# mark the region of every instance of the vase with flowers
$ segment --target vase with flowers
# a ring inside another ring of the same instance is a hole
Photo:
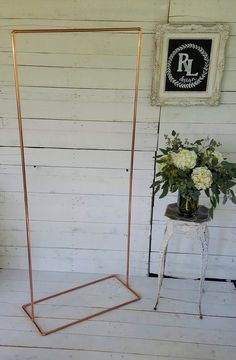
[[[191,143],[188,139],[181,140],[180,135],[173,130],[171,136],[165,135],[166,145],[165,149],[160,149],[161,154],[157,156],[157,173],[152,185],[155,193],[161,190],[160,198],[165,197],[169,192],[173,193],[178,191],[178,208],[181,215],[187,217],[192,217],[198,208],[199,196],[203,190],[210,200],[209,216],[213,219],[214,210],[220,202],[221,194],[223,197],[223,205],[229,199],[236,205],[236,199],[233,188],[236,184],[236,164],[228,162],[221,152],[216,150],[221,144],[214,139],[204,138],[206,139],[198,139]]]

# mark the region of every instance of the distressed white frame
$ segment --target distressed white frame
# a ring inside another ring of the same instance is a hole
[[[194,105],[199,104],[218,105],[220,101],[220,92],[223,72],[224,68],[225,50],[226,43],[229,35],[229,25],[225,24],[205,25],[201,25],[197,24],[193,25],[172,25],[166,24],[164,25],[158,25],[156,29],[156,46],[153,70],[151,101],[151,105],[164,105],[168,104],[179,105]],[[201,91],[197,92],[193,91],[165,91],[166,71],[169,39],[182,39],[212,39],[212,44],[208,76],[207,87],[206,91]]]

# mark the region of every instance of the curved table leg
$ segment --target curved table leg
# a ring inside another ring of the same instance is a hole
[[[173,233],[173,225],[172,221],[168,221],[168,222],[166,225],[163,239],[161,243],[160,252],[160,260],[158,276],[157,296],[156,303],[154,307],[154,310],[156,310],[160,297],[160,292],[162,284],[165,267],[166,261],[166,257],[167,253],[168,243]]]
[[[202,300],[202,296],[204,289],[203,289],[206,272],[207,268],[208,258],[208,249],[209,239],[208,228],[206,224],[200,227],[198,231],[199,231],[198,236],[201,243],[201,254],[202,258],[201,273],[200,283],[199,294],[199,315],[201,320],[203,318],[202,314],[201,305]]]

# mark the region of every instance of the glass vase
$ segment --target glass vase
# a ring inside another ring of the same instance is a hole
[[[177,204],[179,212],[182,216],[189,218],[193,217],[195,212],[197,211],[199,204],[199,198],[196,200],[192,198],[189,196],[183,196],[179,190],[178,195],[178,197]]]

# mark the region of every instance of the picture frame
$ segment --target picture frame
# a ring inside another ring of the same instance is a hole
[[[167,24],[163,25],[158,25],[156,29],[155,40],[156,47],[154,60],[151,97],[151,104],[159,106],[168,104],[179,105],[195,105],[199,104],[212,105],[218,105],[220,101],[220,91],[224,67],[225,49],[229,33],[229,25],[225,24],[205,25],[196,24],[192,25],[174,25]]]

